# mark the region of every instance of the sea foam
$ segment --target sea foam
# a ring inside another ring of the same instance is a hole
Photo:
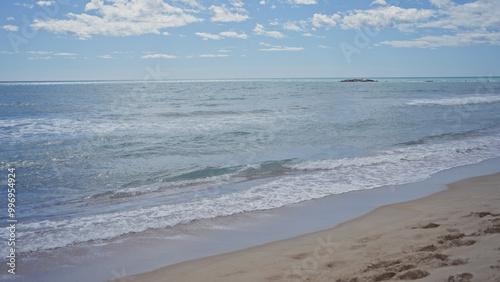
[[[207,219],[252,211],[272,209],[304,201],[347,192],[408,183],[425,179],[437,172],[457,166],[472,164],[500,155],[500,133],[488,136],[479,136],[446,142],[414,145],[386,151],[380,151],[372,155],[364,157],[298,162],[284,165],[294,172],[288,175],[266,179],[261,179],[248,189],[235,191],[231,193],[215,194],[211,197],[196,198],[186,202],[169,204],[72,218],[60,220],[47,220],[19,224],[19,235],[25,243],[20,248],[20,252],[26,252],[60,247],[92,240],[110,239],[134,232],[140,232],[153,228],[162,228],[188,223],[194,220]],[[215,181],[231,185],[230,179],[204,179],[208,182]],[[241,168],[244,170],[260,168],[257,166]]]

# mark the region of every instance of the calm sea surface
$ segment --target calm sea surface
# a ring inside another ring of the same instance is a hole
[[[336,79],[305,79],[133,82],[0,82],[0,171],[7,180],[7,168],[16,168],[16,200],[17,238],[22,241],[18,250],[19,254],[63,247],[73,244],[114,238],[155,228],[167,228],[197,220],[274,208],[345,192],[419,181],[439,171],[500,156],[500,78],[431,79],[381,79],[376,83],[341,83]],[[7,182],[3,181],[0,197],[3,211],[0,215],[1,227],[7,223]],[[8,229],[2,228],[0,238],[8,238]],[[2,247],[2,256],[7,255],[7,248]]]

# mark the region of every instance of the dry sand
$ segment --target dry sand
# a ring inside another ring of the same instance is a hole
[[[383,206],[363,216],[339,225],[330,229],[234,252],[176,264],[145,273],[123,278],[127,281],[272,281],[376,281],[399,280],[440,281],[500,281],[500,174],[472,178],[448,185],[448,189],[424,198],[413,201]]]

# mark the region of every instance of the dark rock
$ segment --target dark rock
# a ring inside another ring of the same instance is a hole
[[[342,80],[339,82],[378,82],[375,80],[363,78],[361,79],[350,79]]]

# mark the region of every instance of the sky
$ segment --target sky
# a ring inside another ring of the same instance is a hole
[[[0,6],[0,81],[87,80],[129,79],[144,80],[250,78],[394,77],[500,76],[500,0],[453,1],[449,0],[352,0],[348,1],[332,0],[144,0],[2,0]]]

